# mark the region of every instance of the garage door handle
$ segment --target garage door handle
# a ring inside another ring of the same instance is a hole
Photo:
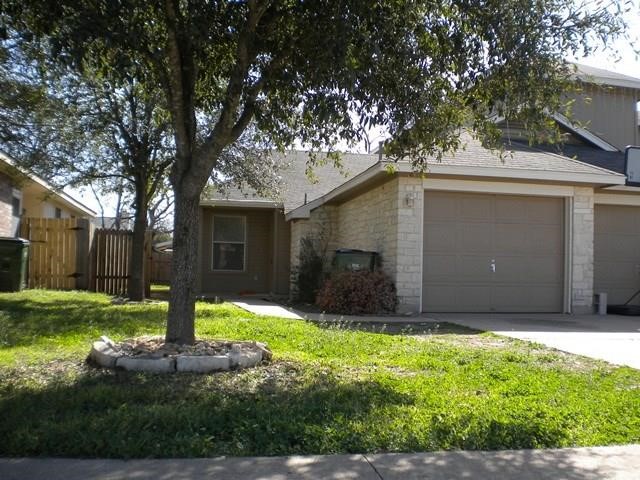
[[[492,259],[490,264],[490,268],[493,274],[494,273],[496,272],[496,268],[495,259]]]

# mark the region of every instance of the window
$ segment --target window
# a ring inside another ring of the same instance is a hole
[[[214,215],[213,222],[213,270],[230,271],[244,271],[245,267],[246,225],[246,218],[242,216],[230,216]]]
[[[21,204],[20,198],[13,196],[12,199],[12,216],[15,217],[19,217],[20,215],[20,202]]]
[[[54,217],[57,219],[62,218],[62,212],[60,208],[56,207]]]

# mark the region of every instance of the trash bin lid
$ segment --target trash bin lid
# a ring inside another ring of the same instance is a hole
[[[4,243],[5,244],[9,243],[9,244],[13,243],[14,244],[29,245],[30,241],[26,239],[15,237],[0,237],[0,244]]]

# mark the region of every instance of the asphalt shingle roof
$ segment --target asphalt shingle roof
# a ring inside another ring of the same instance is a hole
[[[610,173],[597,166],[556,153],[551,150],[545,150],[516,141],[505,143],[505,150],[501,156],[499,152],[486,149],[479,141],[465,135],[466,148],[443,158],[441,163],[434,160],[433,164],[457,166],[490,167],[496,168],[552,171],[574,173]]]
[[[283,203],[286,213],[291,210],[320,197],[331,191],[378,162],[378,156],[371,154],[363,154],[343,153],[341,160],[341,169],[336,168],[331,160],[327,160],[325,165],[317,165],[312,168],[312,174],[311,179],[306,173],[309,156],[308,151],[289,151],[284,155],[278,154],[280,162],[284,167],[279,173],[282,179],[280,192],[271,198],[260,196],[250,189],[231,188],[224,192],[216,192],[209,197],[215,199],[242,200],[270,200]],[[326,155],[319,154],[319,159],[326,159]]]
[[[565,146],[565,156],[558,153],[555,146],[544,147],[531,147],[519,141],[512,141],[505,145],[505,152],[501,153],[484,148],[480,142],[465,134],[464,143],[465,147],[454,154],[445,156],[439,161],[434,159],[426,165],[437,166],[482,167],[509,170],[551,171],[568,173],[583,174],[623,173],[624,156],[620,153],[613,153],[586,146]],[[215,192],[208,199],[247,200],[266,200],[282,203],[286,213],[325,195],[378,162],[378,155],[345,153],[342,157],[342,170],[336,168],[332,162],[313,168],[314,181],[307,176],[306,169],[309,154],[305,151],[289,151],[281,160],[286,165],[280,173],[282,180],[280,193],[270,198],[262,197],[250,190],[230,189],[224,192]]]
[[[596,83],[615,86],[620,86],[640,89],[640,78],[629,76],[599,68],[576,63],[577,70],[576,75],[581,80],[592,83]]]
[[[575,144],[564,144],[562,145],[539,145],[535,147],[547,152],[559,154],[569,158],[574,158],[584,163],[618,173],[624,174],[624,160],[625,156],[623,152],[618,151],[614,152],[607,151],[584,144],[577,145]]]

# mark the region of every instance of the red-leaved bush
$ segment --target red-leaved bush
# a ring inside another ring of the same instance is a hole
[[[316,298],[316,304],[326,312],[346,314],[373,314],[389,312],[394,312],[398,302],[395,286],[389,277],[378,271],[345,271],[334,273],[325,281]]]

